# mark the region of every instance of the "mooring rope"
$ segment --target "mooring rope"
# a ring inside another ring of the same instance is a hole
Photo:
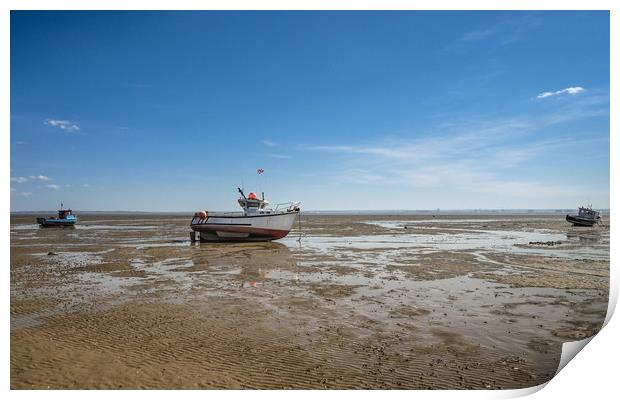
[[[299,242],[301,242],[302,237],[301,228],[301,211],[299,211],[298,214],[298,226],[299,236],[297,240]]]

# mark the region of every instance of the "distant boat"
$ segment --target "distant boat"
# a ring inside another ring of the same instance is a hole
[[[43,227],[48,227],[57,226],[61,227],[68,226],[74,226],[77,221],[77,216],[73,214],[71,209],[63,209],[63,205],[61,202],[61,207],[58,211],[57,217],[37,217],[37,223]]]
[[[199,235],[199,240],[203,242],[246,241],[268,241],[275,240],[285,237],[290,231],[300,211],[300,202],[294,202],[278,204],[275,209],[269,208],[269,202],[262,195],[262,199],[258,199],[255,193],[251,193],[246,197],[242,189],[237,189],[242,196],[238,199],[239,205],[243,208],[243,212],[214,212],[200,211],[195,213],[190,224],[192,231],[192,240],[196,240],[196,231]]]
[[[586,207],[580,207],[577,215],[566,214],[566,221],[573,224],[573,226],[585,226],[590,227],[600,222],[600,212],[593,210],[591,206]]]

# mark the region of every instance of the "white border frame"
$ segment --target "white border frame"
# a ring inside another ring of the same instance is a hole
[[[283,9],[290,10],[610,10],[610,69],[610,212],[618,197],[620,139],[617,114],[611,112],[618,109],[618,82],[613,72],[618,70],[618,2],[598,0],[589,1],[561,0],[471,0],[467,2],[455,0],[441,0],[432,2],[416,0],[353,1],[349,0],[303,0],[293,1],[271,0],[260,1],[242,0],[224,2],[188,0],[167,1],[163,0],[142,1],[138,0],[92,0],[87,2],[72,0],[47,1],[43,0],[6,0],[1,3],[0,26],[0,78],[1,96],[0,121],[5,132],[10,132],[10,10],[275,10]],[[4,283],[2,296],[4,327],[2,334],[4,361],[1,366],[5,393],[11,398],[26,398],[42,396],[67,399],[82,397],[106,398],[110,396],[144,396],[166,399],[171,395],[197,398],[207,395],[225,399],[249,396],[253,398],[286,399],[292,395],[310,399],[317,395],[330,397],[353,396],[357,399],[372,399],[382,396],[405,398],[421,395],[425,398],[512,398],[534,393],[546,386],[545,390],[535,393],[533,398],[568,398],[600,396],[607,397],[617,389],[615,363],[618,356],[619,318],[611,319],[618,297],[617,251],[618,233],[611,213],[610,218],[611,231],[610,296],[606,325],[602,331],[592,339],[586,351],[582,352],[546,385],[528,389],[497,391],[324,391],[319,392],[311,391],[145,391],[141,392],[77,391],[10,391],[10,353],[10,294],[9,279]],[[10,135],[3,135],[0,155],[5,160],[0,166],[4,180],[2,201],[5,211],[2,215],[3,229],[2,234],[3,249],[10,249],[10,236],[8,227],[10,223]],[[9,275],[10,252],[3,252],[2,256],[5,278]],[[567,346],[581,348],[580,343]]]

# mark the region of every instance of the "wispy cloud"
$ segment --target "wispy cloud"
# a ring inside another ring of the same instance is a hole
[[[30,197],[32,194],[32,192],[17,192],[16,194],[17,196],[26,197]]]
[[[50,184],[46,185],[46,187],[54,190],[59,190],[60,188],[60,186],[55,184]]]
[[[441,49],[440,54],[453,54],[464,53],[472,49],[477,45],[495,46],[499,47],[519,42],[527,39],[528,33],[540,25],[541,21],[536,17],[530,14],[526,14],[514,18],[502,20],[493,25],[466,32]]]
[[[20,183],[24,183],[28,181],[28,178],[26,177],[12,177],[9,179],[13,182]]]
[[[428,161],[441,158],[461,158],[465,155],[478,153],[484,149],[491,148],[509,136],[522,134],[532,130],[533,122],[525,118],[514,118],[496,121],[471,121],[458,124],[461,128],[457,133],[438,133],[424,136],[411,140],[392,140],[384,141],[380,144],[364,145],[301,145],[299,149],[345,154],[356,154],[374,157],[380,159],[402,160],[407,163]]]
[[[80,127],[74,122],[66,120],[65,120],[48,119],[44,121],[44,124],[59,128],[68,132],[80,131]]]
[[[52,179],[44,175],[38,175],[36,176],[32,175],[28,177],[33,180],[35,180],[48,181]]]
[[[292,157],[293,156],[282,154],[267,154],[268,157],[279,159],[291,159]]]
[[[528,39],[528,34],[542,24],[540,17],[529,14],[525,14],[518,18],[505,20],[500,23],[500,29],[501,33],[498,38],[500,46],[503,46],[519,42]]]
[[[278,143],[270,140],[269,140],[266,139],[261,141],[262,144],[269,147],[275,147],[279,145]]]
[[[43,175],[31,175],[27,177],[11,177],[11,181],[13,182],[20,183],[24,183],[30,180],[50,181],[52,179],[47,176]]]
[[[125,86],[130,88],[139,89],[145,89],[152,88],[153,86],[152,84],[144,83],[125,83]]]
[[[582,92],[585,90],[584,88],[579,86],[574,86],[576,87],[570,87],[552,92],[544,92],[540,93],[537,97],[538,99],[542,99],[550,97],[559,95],[566,94],[574,95]]]
[[[520,168],[530,165],[532,160],[576,148],[594,148],[593,144],[604,139],[598,138],[566,135],[545,140],[546,129],[585,118],[604,115],[608,106],[608,97],[593,97],[587,101],[570,102],[540,115],[526,115],[503,119],[475,120],[457,124],[410,139],[380,139],[373,143],[364,144],[300,145],[301,150],[334,154],[341,162],[335,169],[332,178],[337,181],[373,185],[397,185],[418,188],[440,188],[461,189],[468,193],[507,195],[536,198],[553,195],[577,195],[582,188],[550,183],[543,173],[540,179],[521,178]]]
[[[467,32],[442,49],[441,53],[456,53],[463,52],[471,46],[477,42],[485,41],[491,38],[496,35],[497,31],[497,27],[492,27],[484,29]]]

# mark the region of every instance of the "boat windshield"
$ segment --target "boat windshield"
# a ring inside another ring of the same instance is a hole
[[[240,198],[238,201],[240,206],[247,212],[253,213],[266,211],[268,210],[267,206],[269,203],[268,201],[260,199],[250,199]]]
[[[68,216],[72,214],[71,210],[59,210],[58,215],[59,218],[62,219],[66,218]]]
[[[579,211],[579,215],[582,216],[586,216],[591,217],[596,215],[596,212],[590,209],[582,208]]]

